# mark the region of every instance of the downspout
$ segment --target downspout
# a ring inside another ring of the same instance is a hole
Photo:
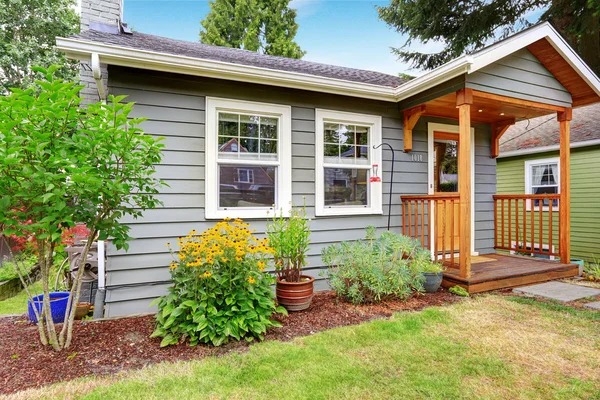
[[[105,282],[105,241],[99,239],[98,244],[98,286],[95,297],[94,304],[93,319],[103,318],[104,314],[105,297],[106,293]]]
[[[91,53],[91,66],[94,80],[95,80],[99,97],[102,102],[106,102],[107,92],[102,79],[102,72],[100,64],[100,59],[98,53]]]

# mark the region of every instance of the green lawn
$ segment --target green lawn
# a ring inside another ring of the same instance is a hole
[[[381,320],[356,326],[335,329],[286,343],[268,342],[252,346],[248,353],[188,362],[166,363],[112,377],[82,379],[20,394],[17,398],[153,399],[225,398],[244,399],[369,399],[373,398],[434,399],[467,399],[474,398],[497,399],[517,398],[528,399],[581,399],[600,398],[600,318],[598,313],[577,311],[549,304],[485,294],[444,308],[433,308],[415,313],[402,313],[389,320]]]

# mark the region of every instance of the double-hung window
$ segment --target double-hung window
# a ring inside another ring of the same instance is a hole
[[[560,162],[559,158],[551,158],[529,161],[525,161],[525,172],[526,194],[559,194],[560,182]],[[547,208],[550,204],[549,200],[533,200],[533,207],[537,209],[540,201],[544,202],[542,207]],[[552,207],[557,210],[558,200],[552,200]],[[530,209],[532,205],[530,201],[527,208]]]
[[[373,146],[381,143],[381,117],[376,116],[317,109],[316,114],[316,160],[315,187],[316,215],[337,215],[382,214],[382,186],[381,149],[374,150]]]
[[[239,217],[244,218],[265,218],[276,209],[288,210],[291,200],[291,110],[289,106],[215,98],[206,98],[206,193],[205,202],[207,218]]]

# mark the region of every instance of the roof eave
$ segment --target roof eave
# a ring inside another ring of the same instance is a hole
[[[506,158],[534,154],[556,151],[560,151],[560,145],[551,145],[549,146],[521,149],[510,151],[503,152],[501,150],[498,158]],[[595,139],[591,140],[576,142],[571,142],[570,148],[579,148],[600,145],[600,139]]]
[[[69,58],[84,60],[90,59],[92,54],[98,54],[102,63],[113,65],[216,78],[301,89],[392,102],[397,102],[396,88],[358,82],[349,81],[294,72],[276,70],[258,67],[163,53],[141,50],[72,38],[56,37],[56,43],[57,49],[65,53]]]

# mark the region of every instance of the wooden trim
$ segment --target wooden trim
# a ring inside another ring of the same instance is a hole
[[[561,262],[566,263],[570,262],[570,120],[572,116],[572,109],[569,108],[563,112],[558,114],[558,118],[560,126],[560,196],[559,219],[559,247]]]
[[[526,100],[519,99],[506,96],[489,93],[476,90],[473,90],[473,97],[480,98],[502,102],[528,107],[542,109],[559,112],[565,111],[567,107],[558,106],[549,104]]]
[[[459,210],[461,221],[459,228],[460,241],[459,246],[459,260],[460,276],[468,279],[471,275],[471,205],[471,145],[471,131],[470,112],[469,93],[461,90],[457,94],[457,103],[459,110],[459,134],[458,171],[460,171],[458,178],[459,197]],[[462,103],[458,104],[460,98]]]
[[[449,140],[458,142],[459,140],[459,134],[457,133],[446,132],[438,131],[434,131],[434,139],[441,140]]]
[[[401,200],[405,201],[412,200],[426,200],[437,199],[441,200],[452,199],[457,199],[461,196],[457,193],[436,193],[438,194],[424,195],[403,195],[401,196]]]
[[[415,126],[419,119],[426,111],[425,105],[421,105],[404,111],[404,151],[408,152],[412,151],[412,132]]]
[[[560,122],[567,121],[571,121],[572,119],[572,108],[568,108],[562,112],[558,112],[557,115],[557,120]]]
[[[466,104],[473,104],[473,95],[474,91],[472,89],[466,88],[460,90],[456,92],[456,105],[459,106]]]
[[[494,195],[492,196],[494,200],[499,200],[520,199],[543,200],[560,199],[560,194],[509,194],[507,195]]]
[[[509,120],[503,121],[496,123],[491,124],[492,131],[491,144],[491,157],[495,158],[499,156],[500,149],[500,145],[499,141],[503,134],[507,131],[509,127],[515,124],[515,119],[511,119]]]

